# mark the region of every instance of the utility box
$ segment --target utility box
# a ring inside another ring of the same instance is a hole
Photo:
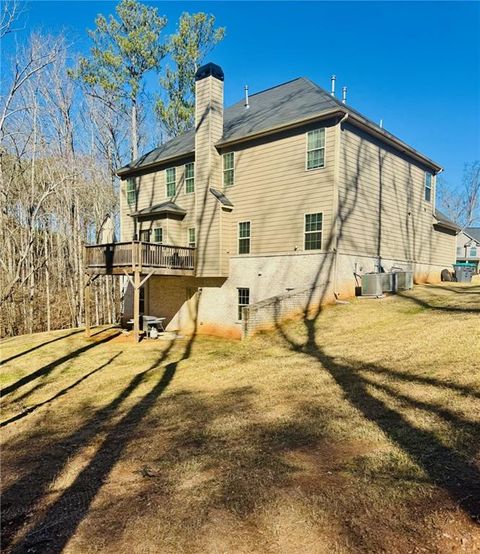
[[[382,287],[382,292],[395,292],[395,281],[394,274],[392,273],[387,272],[385,273],[380,273],[381,277]]]
[[[380,273],[369,273],[362,275],[361,279],[362,287],[362,296],[374,296],[378,297],[382,296],[383,290],[383,278],[384,274]]]
[[[408,290],[413,288],[413,272],[409,271],[400,271],[392,273],[394,284],[393,290],[395,292],[403,290]]]
[[[467,263],[459,263],[453,265],[455,273],[456,281],[461,282],[467,283],[471,282],[473,276],[475,272],[475,264]]]
[[[407,290],[413,288],[413,272],[409,271],[393,271],[395,272],[381,273],[369,273],[362,275],[362,296],[382,296],[382,293],[386,292],[395,293],[398,291]]]

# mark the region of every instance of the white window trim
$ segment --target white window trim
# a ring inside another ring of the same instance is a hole
[[[243,220],[237,222],[237,255],[243,256],[247,256],[252,253],[251,252],[251,248],[252,244],[251,240],[252,234],[252,224],[250,220]],[[240,251],[240,242],[239,242],[241,238],[244,239],[248,238],[249,240],[249,252],[244,254],[240,254],[239,249]],[[249,236],[247,237],[240,237],[240,223],[249,223]],[[245,287],[239,287],[242,288],[247,288]]]
[[[231,187],[235,185],[235,176],[236,178],[235,171],[235,151],[230,151],[232,152],[225,152],[222,156],[222,183],[224,188],[227,187]],[[232,154],[233,156],[232,168],[230,169],[225,169],[225,156],[228,154]],[[232,180],[232,184],[228,184],[228,186],[225,182],[225,175],[226,171],[232,171],[233,178]]]
[[[193,248],[196,248],[197,244],[197,237],[196,228],[194,227],[189,227],[191,228],[187,228],[187,244],[190,248],[190,230],[193,230],[194,232],[194,237],[195,239]]]
[[[191,195],[195,194],[195,162],[190,162],[184,165],[184,172],[185,190],[185,194],[187,195]],[[186,169],[187,165],[189,165],[192,164],[193,166],[193,182],[194,188],[193,186],[193,191],[189,192],[187,190],[187,182]]]
[[[174,166],[165,169],[165,192],[166,198],[174,198],[177,192],[177,175],[176,166]],[[175,190],[175,191],[173,195],[169,195],[168,192],[168,184],[169,184],[167,179],[168,171],[173,169],[174,171],[175,177],[173,182]]]
[[[427,203],[432,205],[433,208],[434,200],[434,196],[433,192],[434,188],[434,175],[429,171],[425,171],[424,174],[423,200]],[[430,200],[426,200],[426,190],[429,188],[430,192]],[[431,187],[427,187],[427,175],[430,175],[431,179],[430,180],[430,186]]]
[[[251,288],[249,287],[237,287],[237,322],[238,322],[242,323],[243,319],[238,319],[240,305],[243,309],[243,307],[250,306],[251,304]],[[248,290],[249,292],[248,291],[249,299],[248,297],[249,303],[247,304],[240,304],[239,299],[239,292],[241,289],[244,290]]]
[[[318,127],[320,128],[311,129],[305,133],[305,171],[311,172],[312,171],[317,171],[325,169],[327,165],[326,160],[327,138],[327,127]],[[308,133],[312,131],[319,130],[324,128],[324,148],[323,146],[324,154],[324,161],[323,166],[314,168],[308,168]]]
[[[125,180],[125,193],[127,206],[133,206],[137,204],[138,196],[137,186],[134,177],[130,177]],[[129,193],[130,193],[133,192],[134,196],[134,200],[133,202],[129,202]],[[129,192],[129,184],[132,183],[133,185],[133,190]]]
[[[308,212],[303,214],[303,252],[313,252],[317,251],[318,252],[323,251],[324,239],[324,214],[323,210],[318,212]],[[316,233],[321,232],[321,247],[314,249],[305,249],[305,241],[307,232],[306,229],[306,216],[315,214],[321,214],[322,225],[322,229],[319,231],[309,231],[308,234]]]
[[[157,227],[154,227],[153,230],[153,242],[157,243],[158,244],[163,244],[163,227],[161,226]],[[156,241],[155,238],[155,232],[158,228],[161,231],[162,239],[160,242]]]

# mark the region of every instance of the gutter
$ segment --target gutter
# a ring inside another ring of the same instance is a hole
[[[193,150],[188,152],[187,152],[173,156],[168,158],[164,158],[160,160],[152,162],[148,164],[135,167],[131,167],[125,166],[116,171],[116,175],[120,177],[125,176],[129,174],[141,172],[170,162],[193,156],[195,155],[195,151]]]
[[[409,146],[393,135],[378,127],[361,116],[344,107],[340,107],[319,113],[313,116],[299,119],[285,125],[281,125],[245,135],[233,139],[221,140],[215,144],[216,149],[224,148],[239,144],[274,134],[280,131],[292,129],[329,118],[336,115],[348,116],[353,125],[380,139],[402,153],[406,154],[413,159],[434,170],[435,174],[439,173],[444,170],[440,165]],[[194,155],[196,151],[192,150],[175,156],[164,158],[146,165],[135,167],[123,167],[115,173],[120,177],[146,170],[190,156]]]
[[[341,151],[342,131],[342,125],[349,117],[349,112],[346,112],[337,125],[338,125],[337,138],[335,146],[335,158],[334,181],[334,200],[335,204],[334,211],[334,229],[335,243],[333,247],[334,258],[333,277],[333,292],[337,301],[339,301],[339,294],[337,290],[338,279],[337,278],[338,257],[339,219],[339,168]]]

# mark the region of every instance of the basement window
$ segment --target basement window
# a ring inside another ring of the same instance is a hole
[[[223,186],[230,186],[234,185],[235,176],[234,173],[234,152],[230,152],[223,155]]]
[[[133,178],[129,178],[126,182],[126,190],[127,202],[129,206],[137,204],[136,203],[137,197],[136,190],[135,181]]]
[[[432,190],[432,174],[426,171],[425,176],[425,201],[430,202],[431,202]]]
[[[187,194],[194,193],[194,164],[193,162],[185,165],[185,191]]]
[[[238,225],[238,254],[250,254],[250,222],[240,222]]]
[[[307,143],[306,166],[307,170],[322,168],[325,166],[325,128],[322,128],[311,131],[307,133]]]
[[[250,295],[250,289],[248,288],[238,288],[238,320],[241,321],[242,319],[242,308],[249,305]]]
[[[305,214],[305,228],[304,232],[305,238],[305,250],[317,250],[321,249],[322,237],[322,227],[323,213],[313,213],[311,214]]]
[[[174,197],[176,192],[176,168],[169,168],[167,169],[166,170],[166,193],[167,197]]]

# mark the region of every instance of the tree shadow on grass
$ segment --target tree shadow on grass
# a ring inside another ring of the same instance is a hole
[[[152,371],[158,368],[170,355],[175,342],[171,341],[156,361],[143,371],[134,376],[124,390],[105,406],[95,411],[85,423],[69,435],[57,441],[53,440],[39,452],[29,452],[27,461],[19,460],[19,465],[25,473],[3,493],[3,504],[8,508],[3,512],[2,539],[2,548],[10,548],[16,535],[43,500],[50,486],[67,465],[71,458],[103,431],[122,405],[138,388]],[[47,513],[43,521],[50,522],[55,519],[65,519],[65,513],[59,514],[69,502],[88,506],[101,486],[103,479],[108,473],[128,439],[128,434],[117,443],[116,433],[118,429],[118,423],[108,435],[104,445],[100,447],[101,461],[95,456],[95,464],[89,464],[72,487],[68,489]],[[146,397],[138,402],[122,419],[123,423],[134,427],[147,412],[152,403],[163,391],[172,379],[178,362],[167,366],[159,382]],[[32,537],[38,537],[43,527],[52,523],[39,523],[19,544],[15,545],[14,551],[21,552],[27,549],[27,545]],[[186,348],[184,356],[190,355],[191,343]],[[79,511],[80,516],[74,527],[80,522],[85,512]],[[95,465],[104,460],[104,468]],[[84,476],[88,476],[89,482],[85,482]],[[85,486],[85,491],[81,492],[81,486]],[[109,448],[113,453],[111,457],[108,452]]]
[[[423,290],[429,293],[443,293],[441,292],[453,293],[457,294],[456,305],[442,305],[445,299],[445,295],[441,295],[429,294],[429,297],[425,298],[420,297],[414,294],[410,291],[400,291],[396,294],[406,301],[416,304],[423,308],[442,312],[463,313],[476,313],[480,312],[480,302],[476,297],[480,292],[480,287],[474,286],[461,287],[456,287],[441,285],[428,284],[421,286]]]
[[[61,357],[29,374],[26,375],[12,384],[7,386],[2,389],[1,394],[2,398],[14,392],[25,385],[37,379],[46,377],[57,367],[68,361],[76,358],[95,347],[110,341],[120,334],[120,332],[116,332],[96,341],[88,343],[82,347]],[[31,394],[31,393],[39,387],[36,386],[20,397],[16,400],[20,400]]]
[[[11,356],[8,358],[0,360],[0,366],[32,352],[33,351],[37,350],[55,342],[65,339],[71,336],[76,335],[83,332],[83,329],[78,329],[67,334],[63,334],[48,341],[39,344],[26,350]]]
[[[40,408],[47,405],[60,398],[79,385],[87,379],[112,363],[124,351],[122,351],[113,356],[109,360],[80,378],[48,399],[35,405],[30,406],[21,413],[14,416],[0,423],[0,428],[8,425],[25,417]]]
[[[480,470],[464,456],[453,448],[446,445],[431,431],[417,427],[398,409],[391,407],[385,402],[371,393],[371,388],[379,385],[365,378],[359,373],[358,364],[347,361],[339,361],[326,353],[325,348],[317,341],[315,325],[321,311],[320,309],[314,317],[304,317],[303,322],[308,337],[304,344],[289,336],[278,322],[277,328],[281,335],[294,350],[310,355],[318,361],[323,369],[327,371],[342,390],[349,403],[360,411],[365,419],[375,424],[383,433],[415,462],[428,476],[431,483],[443,488],[460,508],[475,522],[480,522]],[[381,385],[393,401],[406,402],[439,417],[447,420],[462,428],[468,428],[473,437],[480,437],[480,426],[471,422],[467,423],[450,411],[425,402],[419,402],[398,393],[394,388]],[[388,368],[369,364],[369,371],[392,374]]]

